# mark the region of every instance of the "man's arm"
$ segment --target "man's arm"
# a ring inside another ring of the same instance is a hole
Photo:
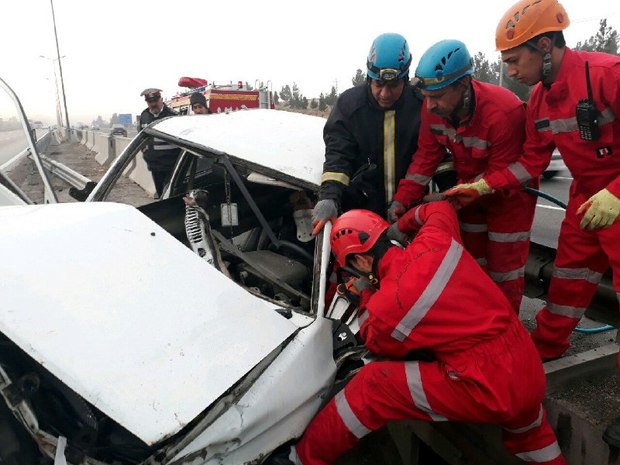
[[[397,191],[392,199],[407,208],[413,204],[421,200],[426,192],[426,188],[435,172],[445,155],[445,147],[441,145],[433,134],[430,127],[428,111],[422,108],[421,115],[421,124],[418,139],[418,147],[408,168],[406,176],[399,182]]]
[[[351,175],[354,169],[357,156],[359,152],[359,146],[354,135],[349,128],[349,122],[337,103],[325,124],[323,135],[326,149],[319,195],[319,200],[332,199],[340,206],[342,193],[349,184]]]
[[[539,177],[549,164],[555,146],[552,139],[544,126],[545,122],[535,122],[532,109],[529,106],[526,115],[525,129],[526,131],[526,140],[523,146],[523,152],[519,159],[511,163],[503,169],[493,170],[489,170],[489,174],[485,174],[484,179],[491,189],[499,190],[512,189],[517,188]]]
[[[490,128],[489,134],[488,163],[483,175],[485,178],[491,175],[492,173],[506,169],[511,163],[518,161],[522,154],[526,135],[525,123],[526,121],[526,111],[524,105],[520,105],[505,113],[498,115],[497,120]]]
[[[445,192],[445,196],[455,204],[461,206],[467,206],[483,195],[489,194],[496,190],[505,190],[516,189],[539,177],[548,166],[555,146],[553,140],[543,127],[544,122],[534,122],[533,110],[528,106],[525,127],[526,133],[526,140],[523,146],[523,152],[517,161],[512,162],[504,168],[495,170],[489,169],[485,175],[477,182],[461,184]],[[499,160],[506,160],[502,156]]]
[[[603,86],[602,85],[603,98],[608,104],[616,118],[620,118],[620,64],[616,64],[609,72],[609,77]],[[620,174],[605,188],[617,198],[620,198]],[[618,134],[614,134],[614,137],[620,137]]]
[[[460,242],[461,241],[458,220],[454,208],[446,201],[436,201],[424,204],[413,208],[400,218],[396,224],[400,232],[410,235],[419,233],[422,228],[430,230],[439,230],[446,234],[448,234]]]

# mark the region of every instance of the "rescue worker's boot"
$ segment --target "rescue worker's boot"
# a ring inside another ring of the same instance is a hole
[[[620,449],[620,417],[617,417],[608,425],[603,434],[603,440],[609,445]]]

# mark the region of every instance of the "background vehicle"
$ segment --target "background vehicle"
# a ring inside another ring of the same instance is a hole
[[[127,131],[124,126],[117,124],[115,124],[111,129],[110,134],[113,135],[117,135],[125,137],[127,137]]]
[[[165,104],[182,115],[190,114],[190,97],[192,93],[199,92],[205,96],[209,112],[216,113],[235,111],[243,109],[254,109],[258,108],[269,109],[274,109],[275,105],[269,85],[257,82],[255,87],[251,87],[247,82],[240,81],[236,83],[222,84],[209,83],[203,79],[197,78],[181,77],[178,83],[179,87],[187,87],[188,91],[178,93],[166,102]]]
[[[545,171],[542,174],[543,179],[548,180],[554,177],[560,172],[567,169],[563,161],[561,154],[558,149],[555,149],[551,157],[551,160],[549,165]]]

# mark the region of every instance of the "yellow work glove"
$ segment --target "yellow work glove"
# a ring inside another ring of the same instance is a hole
[[[493,190],[483,178],[475,182],[460,184],[443,193],[446,199],[454,206],[458,208],[470,205],[473,202],[483,195],[491,194]]]
[[[616,220],[620,213],[620,199],[606,189],[602,189],[597,193],[592,196],[577,209],[577,214],[584,214],[580,224],[581,229],[592,230],[607,227],[613,224]]]

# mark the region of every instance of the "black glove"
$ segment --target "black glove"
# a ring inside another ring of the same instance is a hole
[[[398,222],[395,222],[388,228],[387,232],[387,236],[389,239],[397,242],[404,246],[408,244],[409,240],[409,236],[401,231],[398,226]]]
[[[359,305],[361,298],[361,294],[363,290],[372,288],[372,286],[368,280],[368,279],[364,277],[358,278],[353,278],[344,283],[339,284],[337,287],[337,293],[342,296],[346,298],[351,304],[355,305]]]

